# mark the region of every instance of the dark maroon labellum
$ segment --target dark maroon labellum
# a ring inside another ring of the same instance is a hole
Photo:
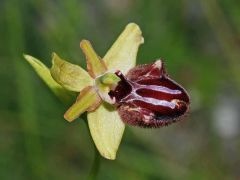
[[[116,102],[116,106],[118,107],[118,111],[123,121],[128,124],[132,125],[136,125],[142,127],[159,127],[167,125],[177,121],[188,111],[190,102],[189,97],[185,89],[171,79],[170,79],[165,70],[164,65],[161,60],[157,60],[154,64],[142,65],[137,66],[129,71],[126,77],[119,71],[115,74],[122,79],[118,84],[115,89],[109,92],[110,97]]]

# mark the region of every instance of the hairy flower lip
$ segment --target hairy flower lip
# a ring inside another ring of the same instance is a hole
[[[126,77],[119,71],[115,73],[120,77],[121,81],[119,81],[117,87],[109,92],[109,96],[112,98],[115,98],[119,113],[124,122],[133,125],[137,125],[141,127],[157,127],[169,124],[178,120],[189,111],[189,105],[190,101],[189,96],[186,90],[180,85],[170,78],[166,71],[163,62],[160,60],[156,60],[154,64],[139,65],[134,68],[128,73]]]
[[[124,82],[125,83],[124,85],[129,87],[130,89],[127,91],[133,91],[135,95],[138,91],[144,90],[144,88],[146,88],[150,90],[164,92],[162,93],[175,94],[181,94],[181,91],[186,94],[185,98],[181,97],[179,99],[175,99],[179,101],[180,100],[188,104],[190,101],[190,100],[189,96],[186,90],[179,84],[176,81],[172,80],[166,72],[163,65],[161,68],[163,67],[162,73],[164,73],[158,78],[162,79],[163,78],[179,87],[180,87],[180,89],[174,90],[167,87],[162,86],[160,87],[157,85],[150,85],[140,84],[142,79],[141,78],[136,81],[133,81],[123,75],[119,70],[115,72],[116,75],[120,77],[121,81],[118,82],[118,86],[119,84]],[[128,97],[130,92],[126,93],[118,99],[117,98],[119,104],[125,101]],[[112,98],[116,98],[114,97],[113,96],[113,92],[116,88],[116,87],[110,91],[109,94]],[[144,80],[146,81],[153,78],[149,77]],[[158,62],[157,60],[156,62]]]
[[[130,80],[127,78],[125,78],[121,72],[117,72],[116,74],[120,77],[121,77],[121,80],[126,81],[126,82],[131,89],[134,93],[135,94],[139,94],[139,91],[143,90],[144,88],[148,88],[149,90],[158,91],[166,93],[175,94],[179,94],[182,92],[179,90],[173,90],[167,87],[159,87],[155,85],[149,85],[139,84]],[[127,94],[120,98],[122,99],[120,101],[119,99],[119,103],[123,102],[127,99],[128,99],[129,94]],[[190,100],[188,95],[188,99],[175,99],[179,101],[180,100],[189,104]],[[180,86],[180,85],[171,79],[167,77],[165,77],[165,78],[174,83]],[[110,97],[112,94],[112,90],[113,92],[116,88],[116,87],[109,92]],[[182,91],[184,91],[184,93],[188,94],[186,90],[182,88]],[[113,98],[115,98],[114,96]]]

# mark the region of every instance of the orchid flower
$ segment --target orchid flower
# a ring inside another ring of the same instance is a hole
[[[40,76],[59,98],[70,96],[71,92],[80,92],[74,104],[65,112],[64,117],[67,121],[71,122],[81,116],[82,113],[87,112],[87,117],[89,129],[94,142],[98,150],[102,156],[108,159],[115,159],[117,151],[123,135],[125,127],[125,123],[131,125],[148,128],[155,128],[165,126],[180,120],[186,113],[189,109],[190,100],[186,90],[169,77],[162,60],[156,60],[154,63],[136,66],[136,59],[139,46],[144,42],[141,30],[137,24],[129,23],[113,45],[103,58],[98,55],[93,48],[90,42],[86,40],[80,41],[80,47],[85,55],[87,63],[87,71],[77,65],[72,64],[62,59],[54,52],[52,56],[52,66],[50,70],[38,60],[28,55],[24,56],[35,69]]]

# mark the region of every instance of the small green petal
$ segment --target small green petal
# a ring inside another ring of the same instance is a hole
[[[94,78],[102,74],[107,70],[106,66],[99,56],[96,53],[92,47],[91,43],[87,40],[82,40],[80,43],[80,47],[84,53],[86,57],[87,61],[87,66],[89,74]]]
[[[121,79],[114,73],[106,73],[100,77],[99,78],[101,82],[102,83],[106,85],[111,85],[109,86],[116,85]]]
[[[121,119],[120,118],[116,109],[116,108],[106,103],[104,103],[98,107],[99,108],[92,112],[88,112],[88,124],[90,129],[91,135],[98,150],[102,156],[108,159],[113,160],[116,158],[116,154],[121,141],[125,126]]]
[[[35,58],[29,55],[24,55],[24,57],[28,62],[34,69],[36,72],[40,77],[54,93],[56,96],[64,102],[68,103],[69,102],[73,99],[74,95],[73,93],[68,91],[58,84],[52,77],[50,73],[50,72],[49,68],[45,66],[42,62]]]
[[[144,42],[144,40],[142,36],[142,33],[138,25],[134,23],[129,23],[124,30],[107,53],[104,57],[103,59],[107,66],[108,70],[119,70],[124,74],[125,74],[132,68],[136,65],[136,59],[139,46]]]
[[[114,73],[108,72],[99,77],[95,79],[95,86],[97,89],[98,93],[102,99],[102,100],[111,104],[115,104],[115,100],[111,99],[108,93],[116,87],[118,83],[121,79]]]
[[[101,103],[101,99],[98,95],[94,88],[92,87],[85,87],[81,92],[75,103],[71,106],[65,114],[64,117],[66,120],[70,122],[74,120],[80,116],[83,113],[88,110],[93,110],[97,108]]]
[[[52,57],[52,61],[51,74],[54,79],[61,85],[68,90],[72,91],[79,92],[85,87],[93,85],[93,80],[89,75],[84,69],[77,65],[72,64],[62,59],[55,53],[53,53]]]

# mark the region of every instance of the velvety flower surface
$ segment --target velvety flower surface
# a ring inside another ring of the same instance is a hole
[[[185,89],[170,78],[166,72],[163,62],[161,60],[157,60],[156,62],[152,64],[140,65],[133,68],[124,76],[120,71],[115,73],[121,80],[114,89],[109,92],[110,97],[117,107],[122,120],[128,124],[142,127],[146,127],[155,128],[168,125],[179,120],[188,111],[190,102],[189,97]]]

